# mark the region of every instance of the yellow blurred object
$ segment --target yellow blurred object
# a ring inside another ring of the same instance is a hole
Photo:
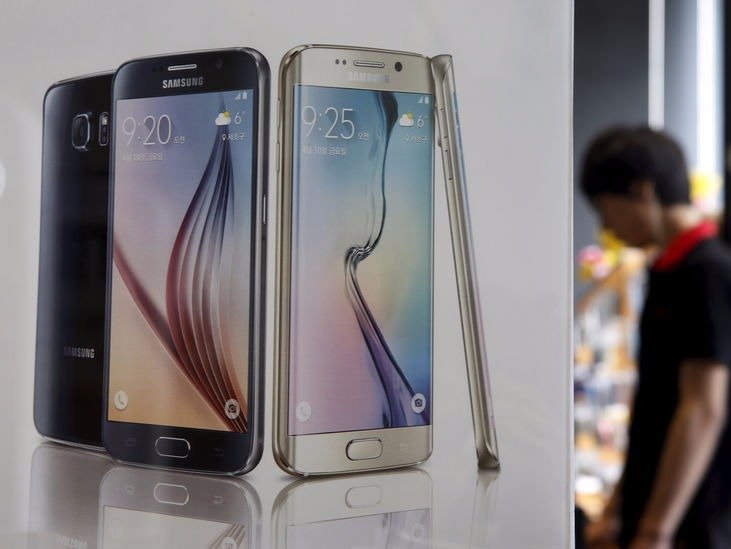
[[[598,245],[591,245],[586,247],[580,251],[577,258],[579,269],[578,275],[580,280],[587,282],[604,279],[619,264],[621,255],[626,248],[625,244],[610,231],[603,229],[598,233]]]
[[[575,447],[577,451],[589,451],[598,449],[598,445],[595,435],[585,432],[581,432],[576,434],[575,441]]]
[[[582,282],[586,282],[590,281],[594,279],[594,265],[587,263],[582,263],[579,267],[579,278]]]
[[[591,365],[594,361],[594,350],[591,346],[584,344],[580,344],[576,346],[574,354],[574,362],[577,364]]]
[[[722,178],[718,173],[703,171],[695,171],[690,174],[691,196],[692,203],[702,211],[705,215],[712,216],[716,216],[721,213],[722,208],[723,190]]]
[[[720,191],[722,186],[722,181],[719,174],[711,172],[694,171],[690,176],[691,192],[691,197],[693,201],[717,195]]]
[[[600,517],[608,498],[603,494],[588,494],[576,493],[576,505],[581,508],[590,520],[596,520]]]
[[[600,229],[598,236],[598,241],[601,247],[608,251],[618,255],[627,245],[611,231],[607,229]]]

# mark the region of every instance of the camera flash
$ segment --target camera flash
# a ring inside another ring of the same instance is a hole
[[[100,146],[106,146],[109,141],[109,114],[103,111],[99,116],[99,126],[98,137]]]

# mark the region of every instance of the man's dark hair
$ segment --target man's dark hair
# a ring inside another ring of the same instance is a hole
[[[682,150],[676,141],[666,134],[646,127],[617,127],[608,130],[595,137],[586,151],[582,168],[580,182],[582,190],[590,200],[603,193],[629,195],[632,183],[648,179],[653,182],[655,193],[660,203],[664,206],[690,203],[690,186],[685,159]]]

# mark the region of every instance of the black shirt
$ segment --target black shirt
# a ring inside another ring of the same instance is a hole
[[[621,502],[622,531],[619,545],[626,546],[632,540],[652,490],[669,427],[679,402],[679,375],[681,363],[691,359],[705,359],[731,366],[731,253],[716,237],[699,241],[674,267],[664,270],[652,269],[649,273],[647,294],[640,325],[639,377],[631,423]],[[710,466],[676,534],[676,542],[692,549],[731,547],[731,422],[727,421]]]

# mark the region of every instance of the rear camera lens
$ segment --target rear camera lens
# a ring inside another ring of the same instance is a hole
[[[88,114],[77,114],[72,121],[72,134],[71,138],[73,147],[78,150],[87,150],[90,139],[90,120]]]
[[[217,69],[221,69],[223,66],[223,61],[222,59],[218,59],[216,62],[216,67]]]
[[[403,68],[403,66],[401,62],[396,62],[394,66],[395,71],[400,72]]]

